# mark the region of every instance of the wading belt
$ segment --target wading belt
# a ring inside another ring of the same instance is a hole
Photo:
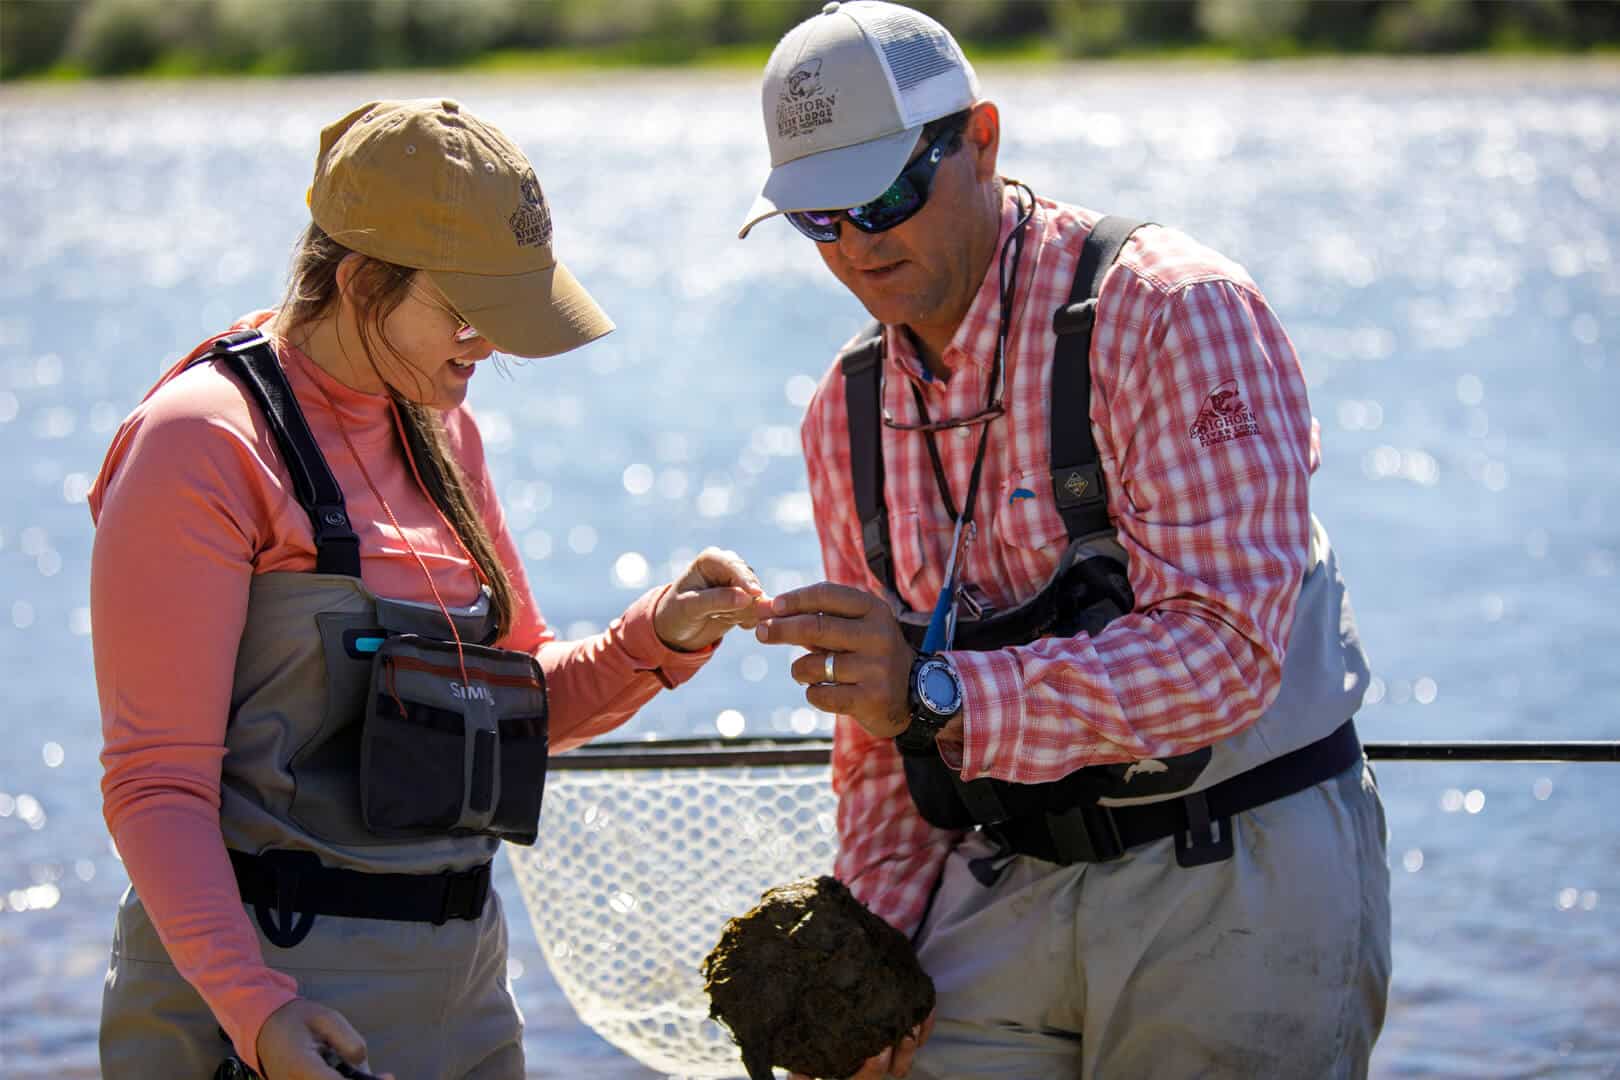
[[[312,851],[273,850],[257,855],[231,850],[229,854],[243,902],[254,906],[257,919],[267,938],[278,947],[290,948],[301,942],[311,929],[316,915],[442,924],[452,919],[475,920],[482,915],[490,890],[491,871],[488,863],[460,873],[424,874],[379,874],[324,867]],[[274,909],[279,917],[273,921],[269,909]]]
[[[1185,867],[1220,861],[1233,851],[1230,817],[1310,788],[1349,769],[1362,759],[1362,748],[1352,721],[1348,720],[1329,736],[1193,794],[1147,804],[1116,807],[1088,804],[1064,811],[1018,817],[982,829],[1005,850],[1065,865],[1080,862],[1105,862],[1120,858],[1130,848],[1174,835],[1178,865]]]

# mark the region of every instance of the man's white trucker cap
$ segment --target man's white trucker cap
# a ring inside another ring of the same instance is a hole
[[[785,211],[850,208],[876,199],[898,177],[914,149],[918,133],[927,122],[968,108],[978,101],[977,75],[952,36],[935,20],[903,6],[874,0],[827,3],[821,13],[796,26],[780,41],[767,62],[762,90],[762,106],[773,168],[738,235],[743,238],[761,220]]]

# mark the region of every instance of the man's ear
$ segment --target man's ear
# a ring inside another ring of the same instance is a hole
[[[976,179],[984,184],[995,178],[999,144],[1000,127],[998,107],[991,101],[982,101],[973,107],[964,130],[964,143],[974,154]]]

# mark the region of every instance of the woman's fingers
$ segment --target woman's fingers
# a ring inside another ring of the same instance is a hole
[[[367,1048],[365,1041],[343,1015],[334,1011],[325,1010],[310,1017],[308,1023],[309,1029],[326,1045],[345,1061],[358,1066],[366,1060]]]
[[[737,586],[753,596],[763,596],[764,590],[751,567],[735,551],[711,547],[699,553],[675,584],[680,591],[701,590],[717,586]]]

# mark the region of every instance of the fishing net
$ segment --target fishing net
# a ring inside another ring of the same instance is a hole
[[[522,896],[555,980],[583,1021],[614,1045],[655,1071],[695,1078],[746,1076],[730,1035],[710,1020],[699,967],[727,920],[754,907],[766,888],[808,875],[831,872],[835,848],[835,805],[826,766],[786,766],[555,771],[548,777],[540,839],[533,848],[507,847]]]

